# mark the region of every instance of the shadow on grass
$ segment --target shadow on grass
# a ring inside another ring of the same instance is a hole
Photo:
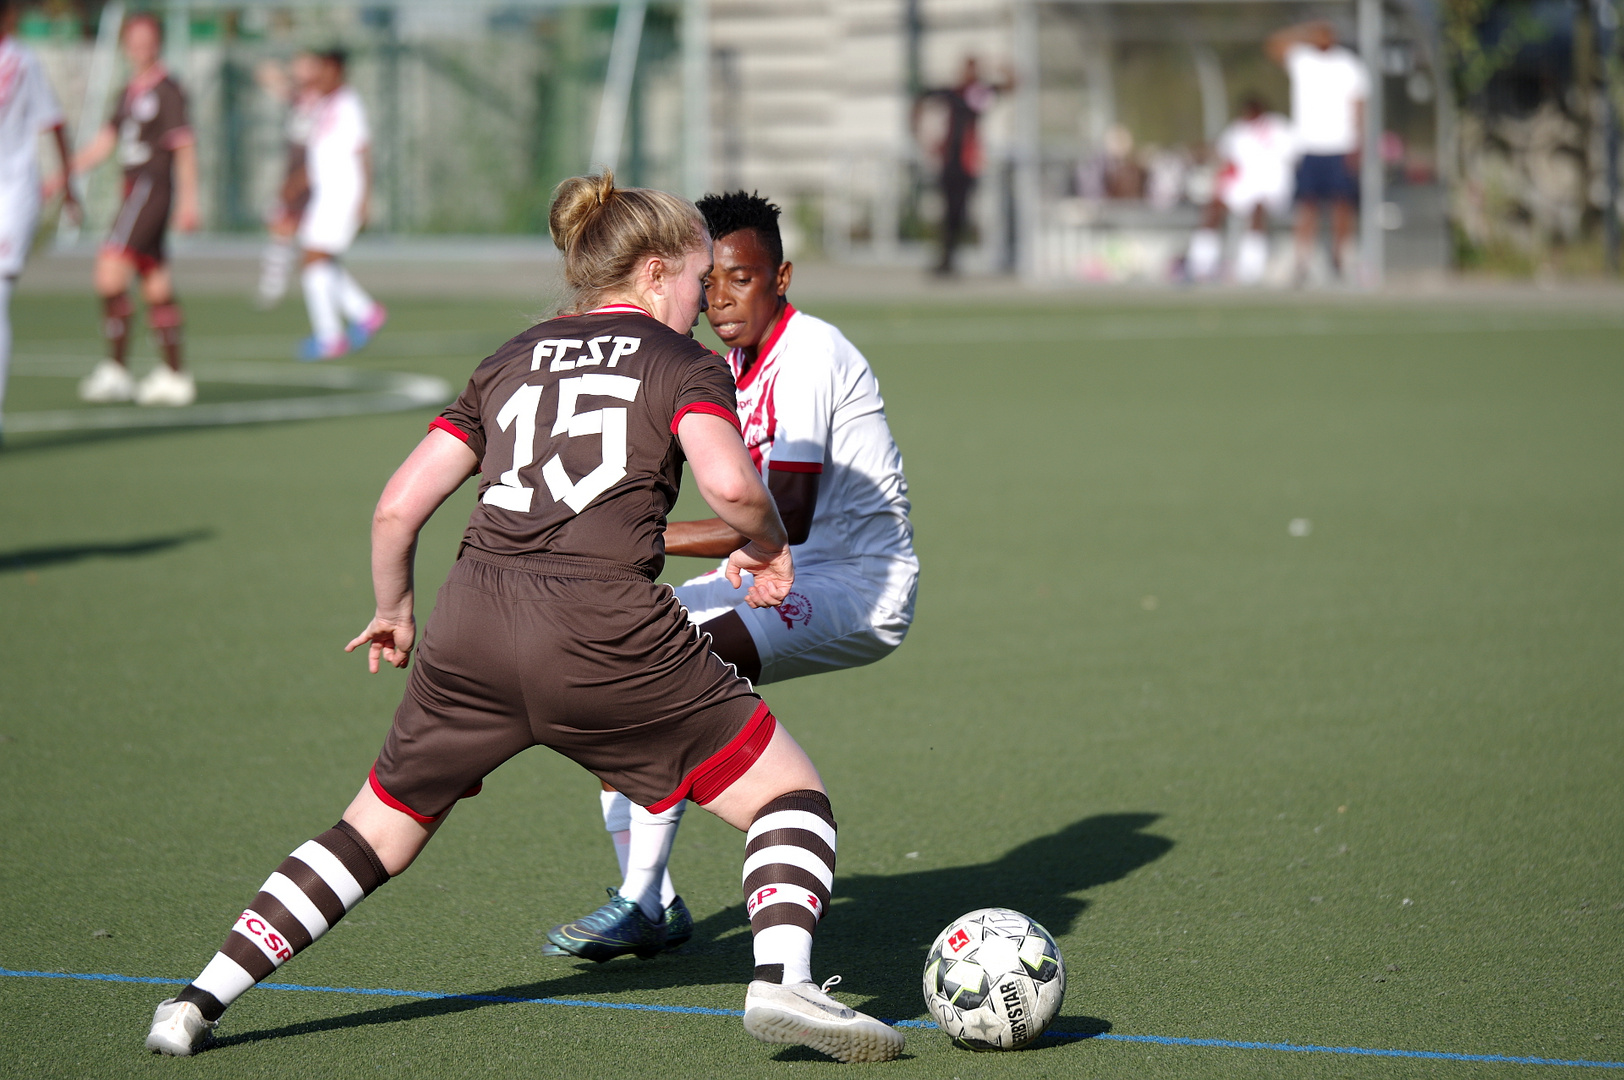
[[[1171,851],[1173,841],[1144,831],[1160,817],[1152,812],[1093,815],[979,864],[922,870],[894,875],[860,874],[839,876],[826,928],[820,933],[815,964],[819,976],[836,971],[847,975],[848,999],[869,1013],[888,1019],[919,1017],[924,1012],[920,980],[927,948],[940,928],[961,914],[983,906],[1015,907],[1042,923],[1059,939],[1068,934],[1089,900],[1075,894],[1120,879]],[[601,965],[578,961],[543,961],[538,954],[537,965],[555,965],[556,977],[462,996],[416,1000],[324,1019],[222,1037],[216,1045],[231,1046],[277,1038],[441,1016],[527,999],[631,994],[694,985],[740,984],[739,1000],[753,961],[742,902],[699,921],[692,943],[651,963],[627,958]],[[1058,1017],[1052,1026],[1062,1036],[1042,1040],[1034,1049],[1089,1039],[1112,1029],[1109,1020],[1085,1016]],[[797,1050],[785,1050],[781,1060],[802,1060]]]
[[[210,539],[214,535],[211,529],[199,529],[178,534],[120,542],[99,542],[45,546],[0,552],[0,573],[17,572],[78,562],[92,558],[128,558],[156,554],[186,544]]]

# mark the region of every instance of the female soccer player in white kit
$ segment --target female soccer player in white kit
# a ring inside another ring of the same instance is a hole
[[[0,0],[0,432],[3,432],[3,409],[12,340],[9,312],[11,294],[28,254],[41,204],[41,179],[38,158],[39,135],[52,131],[65,171],[70,161],[61,110],[36,56],[14,39],[19,6],[11,0]],[[78,214],[78,205],[70,188],[64,193],[64,212]]]
[[[365,345],[385,323],[388,312],[361,287],[339,261],[365,222],[370,182],[370,132],[361,98],[345,81],[346,53],[338,48],[316,54],[320,67],[316,88],[322,97],[312,108],[305,159],[311,198],[298,228],[298,240],[304,252],[301,280],[313,334],[300,345],[299,358],[309,361],[336,358]]]
[[[780,605],[768,611],[743,604],[721,568],[677,586],[676,594],[720,657],[757,684],[874,663],[899,646],[912,620],[917,572],[902,459],[890,433],[877,381],[862,354],[833,325],[797,310],[786,298],[793,267],[783,260],[777,205],[741,191],[699,200],[715,245],[715,265],[707,281],[707,318],[729,351],[727,359],[736,383],[739,418],[752,461],[769,485],[795,548],[796,584]],[[681,945],[691,937],[692,920],[666,868],[683,803],[654,814],[611,790],[603,791],[602,810],[621,865],[623,884],[598,911],[550,930],[544,952],[604,961],[626,953],[648,954]],[[667,554],[725,559],[745,539],[719,519],[668,524],[665,538]]]

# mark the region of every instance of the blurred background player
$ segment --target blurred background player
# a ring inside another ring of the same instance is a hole
[[[1012,88],[1014,81],[1007,79],[1002,84],[990,84],[980,78],[977,58],[966,56],[959,82],[951,87],[924,91],[915,103],[912,124],[917,137],[922,106],[929,100],[941,101],[946,107],[946,132],[940,147],[941,167],[939,182],[944,202],[941,230],[941,254],[934,271],[938,276],[953,276],[957,271],[955,255],[967,229],[969,203],[985,160],[978,129],[980,117],[990,108],[997,95]]]
[[[752,608],[726,578],[726,560],[747,538],[718,518],[669,523],[664,536],[667,555],[723,559],[722,567],[676,587],[677,596],[719,656],[756,684],[870,664],[898,647],[912,622],[917,571],[901,455],[891,437],[876,379],[863,355],[831,324],[799,311],[786,299],[793,268],[783,257],[778,207],[758,195],[739,192],[705,197],[697,204],[714,239],[713,269],[706,282],[707,318],[725,346],[737,389],[738,416],[753,463],[766,479],[793,546],[796,574],[793,588],[776,609]],[[651,947],[625,930],[644,923],[623,918],[626,905],[635,903],[652,923],[663,923],[665,948],[677,947],[691,936],[692,920],[673,887],[666,865],[685,802],[655,814],[605,786],[601,806],[623,873],[623,885],[599,911],[549,931],[548,955],[564,953],[600,961]]]
[[[14,38],[20,5],[12,0],[0,0],[0,432],[3,432],[3,409],[12,340],[9,310],[11,294],[28,254],[41,205],[41,181],[38,158],[39,135],[51,131],[64,171],[69,167],[70,157],[61,110],[36,56]],[[79,208],[70,186],[64,192],[64,211],[77,217]]]
[[[314,118],[314,109],[322,96],[315,90],[320,61],[311,53],[303,50],[295,55],[287,69],[269,61],[256,72],[257,81],[265,92],[288,107],[285,129],[286,165],[276,204],[268,217],[268,240],[261,259],[261,271],[255,298],[258,308],[268,310],[278,305],[286,294],[294,258],[295,237],[310,199],[310,186],[307,168],[307,145]]]
[[[1219,168],[1217,188],[1205,211],[1202,226],[1192,237],[1186,260],[1187,273],[1195,281],[1213,280],[1220,275],[1223,245],[1222,229],[1230,212],[1247,221],[1247,228],[1237,248],[1233,278],[1241,284],[1255,284],[1263,278],[1268,262],[1268,220],[1271,215],[1283,216],[1288,212],[1293,190],[1292,170],[1295,158],[1292,129],[1285,117],[1267,111],[1261,98],[1250,94],[1243,103],[1241,118],[1227,126],[1217,141]]]
[[[121,43],[132,74],[109,122],[74,159],[71,172],[76,175],[96,167],[116,151],[124,178],[123,199],[111,231],[95,260],[94,285],[102,301],[109,356],[78,386],[81,399],[92,402],[134,401],[143,405],[185,406],[197,397],[193,376],[182,368],[182,311],[175,298],[165,241],[173,206],[176,227],[191,232],[199,225],[197,166],[194,135],[188,121],[186,96],[161,62],[162,31],[156,17],[143,13],[132,16],[122,27]],[[137,385],[127,369],[127,348],[133,309],[128,293],[132,271],[140,278],[148,315],[163,360]]]
[[[1292,125],[1299,158],[1296,174],[1297,223],[1295,232],[1298,278],[1305,279],[1317,240],[1321,205],[1330,206],[1332,235],[1330,256],[1333,272],[1343,274],[1344,249],[1352,236],[1359,193],[1357,167],[1368,81],[1364,64],[1355,54],[1337,43],[1335,28],[1327,21],[1312,21],[1276,31],[1265,43],[1267,55],[1285,68],[1290,81]]]
[[[312,361],[335,358],[365,345],[387,320],[386,310],[364,291],[338,259],[350,246],[366,219],[370,180],[370,134],[364,107],[358,94],[345,82],[347,53],[337,48],[315,54],[314,93],[306,153],[309,199],[297,232],[303,255],[302,285],[313,334],[300,345],[299,358]]]

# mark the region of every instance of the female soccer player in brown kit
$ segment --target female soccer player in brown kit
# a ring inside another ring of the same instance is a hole
[[[193,1054],[230,1003],[320,936],[360,900],[411,864],[458,799],[473,795],[496,766],[532,745],[549,745],[656,812],[689,797],[746,833],[745,895],[754,937],[755,971],[745,998],[745,1028],[762,1041],[802,1043],[846,1062],[893,1059],[904,1045],[899,1031],[837,1002],[810,980],[811,937],[829,900],[836,846],[835,822],[817,770],[744,679],[712,653],[669,587],[654,582],[664,560],[662,535],[686,458],[707,504],[749,542],[731,555],[729,575],[754,574],[747,602],[774,607],[794,583],[785,527],[740,437],[731,375],[720,359],[686,335],[702,308],[712,246],[693,203],[663,192],[616,188],[606,175],[565,180],[555,197],[549,223],[574,295],[564,314],[516,337],[479,365],[462,395],[440,417],[387,484],[374,516],[372,557],[377,613],[348,649],[368,645],[370,668],[407,665],[414,643],[412,560],[418,532],[437,507],[472,474],[480,472],[480,497],[412,669],[403,702],[367,781],[335,827],[298,848],[265,882],[202,974],[156,1012],[146,1045],[161,1054]],[[627,904],[627,919],[647,919],[636,904]]]
[[[165,240],[173,204],[176,227],[193,232],[199,224],[196,148],[184,94],[161,62],[162,33],[155,15],[139,12],[122,27],[122,44],[133,73],[110,120],[73,161],[73,174],[85,173],[117,151],[124,176],[124,198],[110,234],[98,255],[94,273],[96,289],[102,300],[109,355],[79,386],[80,398],[93,402],[135,401],[143,405],[184,406],[196,400],[195,383],[182,364],[182,312],[174,293]],[[148,316],[164,361],[136,384],[126,366],[129,326],[135,312],[127,294],[132,272],[140,278]]]

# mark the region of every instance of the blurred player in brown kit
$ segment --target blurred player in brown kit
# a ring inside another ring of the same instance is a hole
[[[51,132],[65,169],[70,157],[61,109],[35,55],[16,41],[14,35],[20,5],[12,0],[0,0],[0,406],[3,406],[10,355],[11,339],[9,308],[11,294],[26,259],[41,206],[41,189],[38,158],[39,135]],[[71,189],[64,192],[64,211],[77,217],[78,206]]]
[[[182,312],[174,293],[165,242],[173,208],[175,225],[183,231],[194,231],[199,225],[197,169],[194,137],[188,121],[186,96],[161,62],[162,29],[154,16],[144,13],[132,16],[123,26],[121,41],[132,75],[107,126],[72,161],[74,175],[93,169],[116,151],[124,176],[124,198],[110,234],[96,258],[94,284],[102,300],[109,355],[79,386],[80,398],[93,402],[135,401],[143,405],[190,405],[197,395],[193,378],[182,366]],[[142,294],[163,362],[137,384],[127,369],[127,346],[134,308],[127,294],[132,273],[141,279]]]
[[[268,239],[261,258],[261,274],[256,291],[256,305],[264,311],[274,307],[285,297],[295,254],[295,237],[310,201],[310,184],[307,166],[308,141],[321,95],[316,88],[320,73],[320,60],[308,50],[295,55],[287,70],[270,61],[255,74],[263,90],[289,107],[285,127],[286,164],[277,202],[267,219]]]

